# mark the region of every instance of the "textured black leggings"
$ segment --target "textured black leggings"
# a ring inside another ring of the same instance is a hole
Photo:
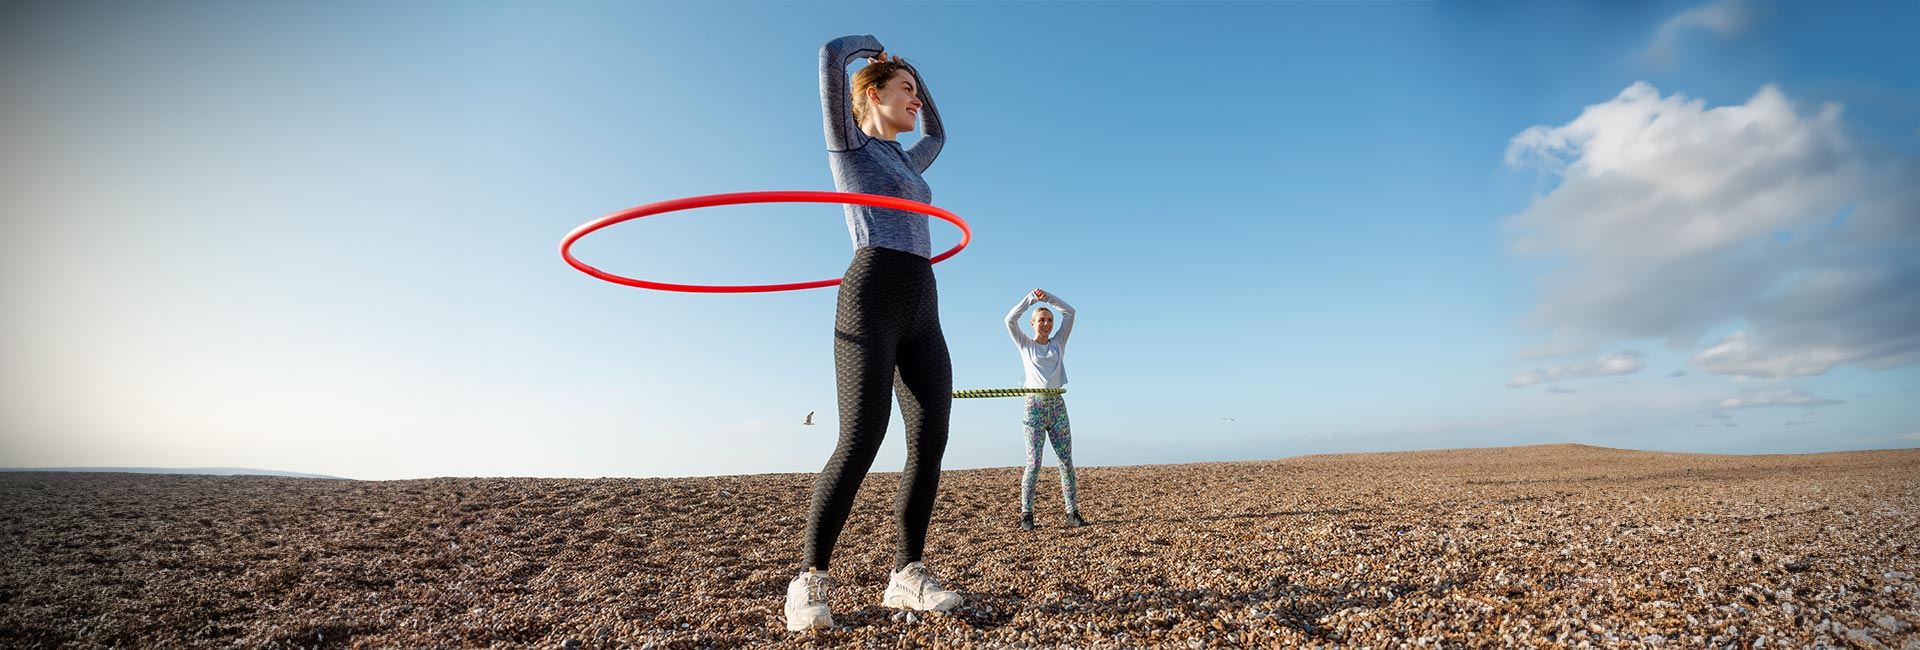
[[[896,500],[897,547],[895,569],[920,560],[937,491],[951,412],[952,369],[948,349],[940,326],[936,285],[929,259],[912,254],[878,247],[859,248],[839,287],[834,346],[840,429],[839,445],[816,480],[804,547],[804,567],[827,570],[835,543],[849,515],[857,491],[873,461],[887,429],[891,410],[890,387],[898,393],[906,428],[907,458]]]

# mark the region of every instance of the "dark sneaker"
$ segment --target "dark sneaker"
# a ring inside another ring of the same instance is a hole
[[[1019,523],[1021,529],[1027,531],[1033,530],[1035,526],[1032,513],[1030,512],[1022,513],[1020,524]]]
[[[1065,522],[1065,526],[1069,528],[1075,528],[1087,525],[1087,523],[1077,511],[1069,511],[1066,516]]]

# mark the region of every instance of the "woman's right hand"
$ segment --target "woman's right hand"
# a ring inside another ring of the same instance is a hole
[[[1047,294],[1041,289],[1036,288],[1032,294],[1036,301],[1045,301],[1047,298]]]
[[[867,60],[871,63],[886,62],[890,60],[888,52],[883,51],[876,57],[872,57]]]

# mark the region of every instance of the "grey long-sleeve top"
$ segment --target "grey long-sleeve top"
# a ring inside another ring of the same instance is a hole
[[[820,53],[820,85],[826,142],[836,190],[881,195],[931,203],[931,190],[921,176],[938,155],[946,140],[943,125],[924,82],[910,64],[907,68],[913,75],[921,107],[922,137],[909,149],[893,141],[874,138],[861,131],[852,113],[848,65],[856,59],[877,56],[884,48],[872,35],[848,35],[832,40],[823,46]],[[898,210],[851,204],[844,206],[854,248],[878,246],[931,258],[928,215]]]

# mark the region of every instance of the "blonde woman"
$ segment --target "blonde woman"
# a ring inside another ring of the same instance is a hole
[[[1007,315],[1005,324],[1022,358],[1025,388],[1063,388],[1067,380],[1064,358],[1065,347],[1076,320],[1076,311],[1058,296],[1036,289],[1024,297]],[[1022,479],[1020,527],[1024,530],[1033,530],[1033,500],[1045,443],[1049,440],[1059,463],[1060,478],[1067,528],[1087,525],[1077,509],[1077,478],[1072,464],[1070,426],[1063,395],[1031,394],[1025,397],[1026,464]],[[1018,323],[1020,316],[1037,303],[1049,303],[1059,308],[1060,330],[1054,336],[1055,316],[1046,306],[1034,309],[1031,324],[1034,334],[1031,338],[1022,332]]]
[[[908,458],[896,501],[897,546],[894,567],[882,604],[893,608],[946,611],[964,599],[935,580],[922,558],[948,435],[952,382],[950,358],[939,319],[936,285],[930,261],[929,217],[923,214],[849,204],[845,209],[855,252],[838,291],[834,346],[840,432],[837,448],[816,480],[803,547],[803,571],[789,585],[785,610],[789,630],[831,627],[829,564],[834,546],[885,433],[891,409],[890,388],[898,393],[906,428]],[[946,137],[938,114],[919,74],[903,60],[889,55],[873,36],[838,37],[820,49],[820,83],[826,143],[837,190],[931,202],[931,190],[921,176],[939,154]],[[901,147],[895,136],[914,129],[924,110],[925,132],[911,148]],[[845,67],[860,57],[870,62],[849,80]]]

